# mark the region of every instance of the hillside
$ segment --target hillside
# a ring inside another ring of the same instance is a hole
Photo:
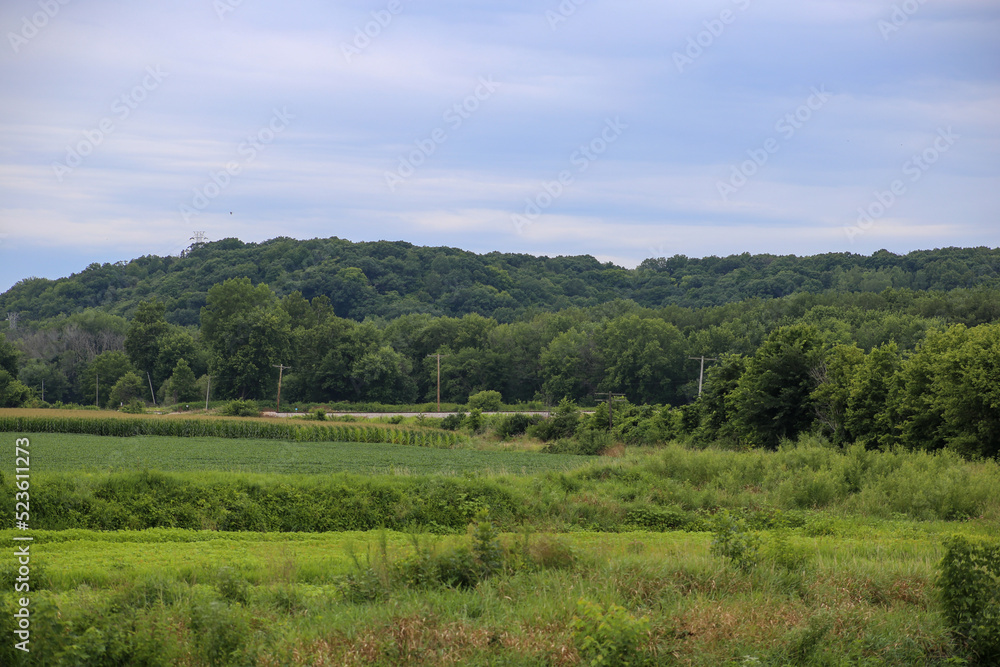
[[[180,257],[143,256],[126,263],[91,265],[82,272],[57,280],[26,278],[0,296],[0,312],[17,312],[22,324],[96,308],[128,317],[140,302],[156,298],[166,304],[166,319],[173,324],[196,327],[209,288],[230,278],[247,277],[255,284],[265,282],[280,298],[297,290],[307,299],[327,295],[337,316],[359,320],[371,315],[391,319],[413,312],[452,317],[474,313],[508,323],[533,312],[592,306],[623,298],[652,309],[670,305],[689,307],[715,306],[755,298],[776,298],[802,292],[880,292],[888,288],[943,291],[972,286],[1000,286],[1000,248],[949,248],[898,255],[883,250],[869,257],[850,253],[832,253],[807,257],[741,254],[727,257],[688,258],[682,255],[648,260],[631,270],[585,256],[547,257],[493,252],[481,255],[454,248],[417,246],[404,242],[352,242],[334,237],[301,241],[281,237],[257,244],[226,239],[192,248]]]

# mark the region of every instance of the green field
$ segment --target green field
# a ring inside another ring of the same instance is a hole
[[[53,637],[37,647],[35,659],[52,660],[43,664],[113,664],[93,657],[116,646],[129,646],[129,664],[361,665],[366,664],[581,664],[580,629],[573,630],[585,600],[604,610],[628,610],[618,623],[645,622],[635,648],[648,664],[898,665],[945,664],[955,648],[935,604],[932,581],[942,549],[932,533],[898,538],[888,526],[873,540],[794,536],[787,546],[802,556],[794,568],[773,559],[745,572],[712,555],[708,533],[640,533],[501,536],[501,541],[513,551],[524,538],[540,564],[498,574],[472,587],[389,583],[369,601],[345,599],[344,577],[360,571],[348,554],[360,554],[362,564],[379,551],[379,533],[337,533],[317,535],[223,534],[176,530],[106,533],[84,531],[38,532],[32,562],[47,586],[35,615],[36,628],[52,623],[77,643]],[[410,535],[384,533],[388,562],[400,562],[414,553]],[[468,537],[418,537],[429,551],[447,552]],[[545,556],[554,540],[568,549],[564,562]],[[0,540],[8,542],[14,533],[3,531]]]
[[[31,469],[35,473],[86,471],[154,470],[172,472],[218,471],[250,473],[303,474],[328,474],[344,472],[364,474],[431,474],[522,475],[553,471],[565,471],[592,462],[593,458],[573,455],[550,455],[527,452],[479,451],[466,449],[448,450],[379,443],[292,442],[269,440],[239,440],[219,438],[182,438],[163,436],[141,436],[122,438],[56,433],[32,434],[17,435],[31,440]],[[0,448],[0,471],[12,470],[14,462],[13,446]]]
[[[31,656],[0,643],[1,665],[630,665],[972,665],[977,658],[950,627],[939,582],[946,541],[954,533],[986,541],[1000,529],[1000,465],[991,461],[966,462],[955,454],[835,448],[808,437],[774,451],[694,450],[678,445],[630,451],[620,458],[564,456],[525,452],[454,450],[383,444],[287,442],[274,440],[27,434],[31,441],[31,533],[0,530],[0,543],[31,534]],[[18,565],[11,547],[0,558],[0,635],[13,637]],[[10,434],[9,446],[0,449],[0,507],[14,513],[13,439],[26,434]],[[983,594],[969,603],[992,613],[998,576],[984,566],[974,572]]]

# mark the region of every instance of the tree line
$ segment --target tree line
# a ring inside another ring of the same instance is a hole
[[[403,242],[353,242],[336,238],[300,240],[278,238],[258,244],[229,239],[193,246],[179,257],[144,256],[127,262],[92,264],[80,273],[56,280],[26,278],[0,296],[0,313],[16,313],[22,323],[37,325],[53,317],[68,316],[93,308],[130,319],[138,304],[153,299],[163,302],[168,323],[197,327],[211,287],[233,277],[248,277],[254,284],[265,283],[281,298],[297,291],[307,300],[326,295],[337,316],[362,321],[368,318],[394,319],[412,314],[457,317],[473,312],[503,324],[524,320],[537,312],[591,307],[619,299],[654,309],[670,305],[701,308],[754,299],[782,298],[796,293],[859,292],[879,293],[885,290],[949,291],[957,288],[1000,287],[1000,250],[987,248],[948,248],[897,255],[883,250],[869,256],[847,253],[831,253],[806,257],[744,254],[725,257],[688,258],[682,255],[649,259],[631,270],[587,256],[545,257],[496,252],[477,254],[454,248],[416,246]]]
[[[199,314],[200,327],[169,322],[165,302],[154,299],[141,302],[128,319],[95,308],[12,331],[0,344],[0,403],[19,406],[43,399],[49,404],[58,401],[115,406],[155,395],[165,403],[203,400],[209,380],[215,397],[272,400],[282,364],[283,400],[306,403],[349,401],[408,403],[435,399],[440,354],[442,400],[463,403],[474,393],[495,389],[507,403],[566,400],[593,405],[595,392],[621,392],[633,406],[666,406],[654,431],[666,438],[682,434],[744,446],[776,447],[784,438],[819,429],[837,443],[861,442],[868,446],[950,447],[970,455],[996,455],[1000,438],[1000,290],[984,287],[941,292],[887,289],[881,292],[800,293],[777,299],[754,299],[697,309],[671,305],[652,309],[622,298],[590,307],[537,312],[508,323],[471,312],[460,317],[412,313],[393,318],[370,317],[361,322],[339,315],[327,295],[308,298],[296,291],[281,297],[270,287],[241,276],[211,286]],[[697,395],[700,356],[710,357],[703,394]]]

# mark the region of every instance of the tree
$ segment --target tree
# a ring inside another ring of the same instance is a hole
[[[165,400],[169,397],[173,403],[192,401],[201,398],[195,375],[185,359],[179,359],[171,376],[165,384]]]
[[[594,393],[604,376],[604,361],[592,334],[574,327],[552,339],[541,353],[541,373],[544,393],[553,399],[567,398],[578,400]]]
[[[42,398],[50,403],[67,400],[70,387],[70,384],[64,372],[54,363],[48,363],[40,359],[29,359],[21,369],[17,378],[23,383],[34,391]],[[41,395],[44,383],[44,396]]]
[[[107,398],[112,387],[121,377],[130,372],[138,375],[137,371],[124,352],[117,351],[101,353],[85,366],[80,378],[80,390],[85,403],[90,403],[96,400],[99,394],[103,399],[101,404],[107,404]]]
[[[865,360],[864,352],[855,345],[844,345],[838,344],[833,347],[815,370],[815,379],[818,385],[811,396],[816,408],[816,417],[821,427],[829,433],[834,444],[842,444],[849,439],[846,422],[851,393],[851,384]]]
[[[320,386],[325,396],[332,400],[354,400],[363,390],[360,384],[363,373],[355,377],[355,364],[363,357],[378,350],[381,346],[380,332],[370,323],[359,324],[353,321],[333,316],[327,323],[317,328],[319,334],[316,354],[321,359],[314,366],[314,384]]]
[[[822,361],[821,339],[818,330],[809,325],[797,324],[779,328],[770,334],[765,342],[749,362],[735,389],[727,398],[737,434],[747,444],[775,449],[783,438],[792,439],[810,427],[815,417],[815,403],[811,395],[816,385],[814,371]]]
[[[210,362],[213,376],[217,376],[221,394],[231,397],[259,399],[269,395],[278,375],[272,367],[287,360],[290,340],[289,315],[279,307],[275,296],[263,282],[255,287],[248,278],[235,278],[213,286],[208,292],[206,306],[201,310],[202,336],[211,353]]]
[[[141,400],[147,390],[143,379],[136,373],[129,371],[118,380],[111,389],[108,401],[107,406],[113,408],[127,404],[134,400]]]
[[[351,378],[357,389],[357,396],[360,400],[387,403],[411,403],[416,397],[416,383],[409,375],[410,369],[409,362],[404,356],[387,346],[383,346],[362,356],[353,364]]]
[[[677,403],[681,397],[680,386],[684,383],[685,339],[676,326],[659,319],[645,319],[634,314],[609,320],[598,339],[606,361],[606,373],[603,385],[609,391],[624,392],[632,403]]]
[[[694,431],[695,440],[705,444],[712,443],[718,440],[737,441],[738,436],[734,426],[734,409],[730,404],[730,399],[746,369],[747,358],[736,354],[725,354],[720,357],[718,362],[706,370],[703,392],[696,402],[698,414],[698,424]]]
[[[165,304],[155,299],[151,301],[140,302],[127,329],[124,346],[129,359],[139,372],[154,374],[157,370],[156,364],[160,353],[160,338],[168,332],[170,326],[164,318]],[[154,377],[154,380],[162,381],[163,377]]]
[[[896,342],[891,342],[873,349],[856,369],[850,381],[847,407],[844,417],[845,428],[848,439],[862,443],[866,448],[887,447],[899,441],[896,427],[894,399],[898,392],[901,358]]]
[[[1000,323],[978,325],[970,330],[960,323],[944,331],[932,331],[914,354],[901,365],[898,404],[902,443],[910,447],[928,449],[951,448],[966,456],[994,457],[1000,454]]]
[[[197,376],[208,370],[204,351],[199,347],[190,333],[180,328],[171,326],[169,330],[160,336],[158,340],[159,348],[152,376],[154,382],[162,382],[171,376],[179,360],[184,359]]]
[[[11,407],[20,407],[33,398],[33,393],[31,389],[19,381],[10,373],[6,369],[0,368],[0,407],[8,408]]]
[[[6,335],[0,332],[0,369],[5,371],[15,378],[18,374],[19,366],[18,362],[20,355],[14,345],[7,340]]]

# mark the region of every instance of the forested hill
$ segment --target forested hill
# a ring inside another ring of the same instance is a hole
[[[126,263],[91,265],[80,273],[56,280],[27,278],[0,296],[0,312],[17,312],[23,324],[96,307],[118,315],[129,315],[140,301],[156,298],[165,303],[167,321],[182,325],[196,325],[209,288],[232,277],[249,277],[253,283],[265,283],[281,297],[297,290],[307,299],[326,294],[338,316],[360,320],[370,315],[392,319],[407,313],[458,316],[474,312],[507,323],[526,313],[595,305],[617,299],[630,299],[643,306],[711,306],[753,298],[783,297],[798,292],[880,292],[888,288],[944,291],[962,287],[1000,286],[1000,248],[949,248],[898,255],[883,250],[869,257],[845,252],[805,257],[743,254],[726,257],[649,259],[632,271],[588,256],[547,257],[493,252],[481,255],[453,248],[415,246],[405,242],[352,242],[334,237],[302,241],[281,237],[258,244],[226,239],[193,247],[180,257],[143,256]]]

